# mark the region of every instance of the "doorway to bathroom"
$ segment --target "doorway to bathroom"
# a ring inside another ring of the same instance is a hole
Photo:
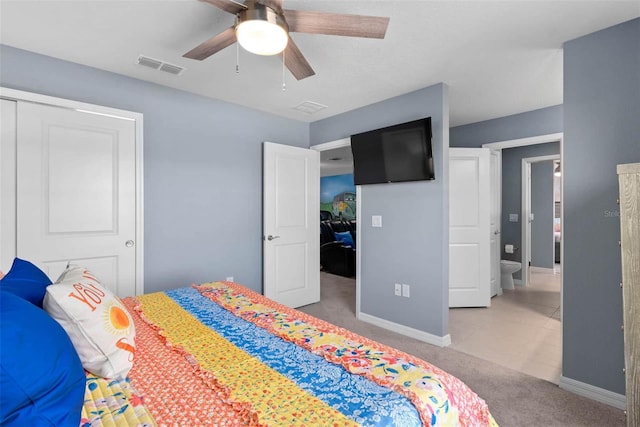
[[[551,268],[529,266],[530,245],[537,246],[535,228],[529,238],[523,235],[523,224],[531,218],[535,224],[537,213],[534,209],[532,219],[522,202],[522,159],[553,155],[559,162],[562,143],[562,133],[489,144],[482,146],[500,151],[502,158],[499,181],[499,188],[501,205],[498,235],[499,259],[513,261],[523,265],[526,261],[527,282],[523,280],[522,269],[513,274],[515,285],[512,289],[503,289],[503,294],[492,299],[490,308],[451,309],[449,320],[452,348],[558,384],[561,373],[562,335],[561,313],[562,285],[562,274],[560,264],[555,263],[555,243],[541,244],[547,247],[546,257],[552,260]],[[551,220],[548,231],[547,241],[554,242],[554,225],[562,220],[561,190],[558,186],[547,193],[552,195],[546,209]],[[553,181],[553,173],[557,166],[550,158],[547,165],[548,172],[547,181]],[[558,255],[561,255],[561,242],[558,242]]]

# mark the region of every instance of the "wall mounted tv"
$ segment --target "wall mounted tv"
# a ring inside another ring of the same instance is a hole
[[[351,136],[351,147],[354,164],[354,183],[358,185],[435,179],[432,152],[431,135],[431,117],[358,134]]]

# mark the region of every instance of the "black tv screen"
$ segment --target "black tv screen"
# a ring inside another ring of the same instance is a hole
[[[434,172],[431,141],[431,117],[362,133],[351,136],[351,147],[354,164],[354,183],[358,185],[435,179]]]

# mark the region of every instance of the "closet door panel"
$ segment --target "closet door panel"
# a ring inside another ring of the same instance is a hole
[[[135,238],[136,234],[135,211],[135,121],[70,109],[19,101],[17,111],[18,142],[17,147],[17,256],[36,262],[54,281],[69,262],[87,267],[109,288],[120,296],[135,295]]]

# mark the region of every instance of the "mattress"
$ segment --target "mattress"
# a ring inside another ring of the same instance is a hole
[[[195,425],[228,426],[392,426],[450,425],[471,426],[496,425],[485,402],[460,380],[427,362],[270,300],[238,284],[227,282],[216,282],[124,299],[124,304],[132,315],[136,329],[135,363],[126,380],[114,381],[89,376],[82,424],[88,426],[108,425],[129,426],[191,426]]]

